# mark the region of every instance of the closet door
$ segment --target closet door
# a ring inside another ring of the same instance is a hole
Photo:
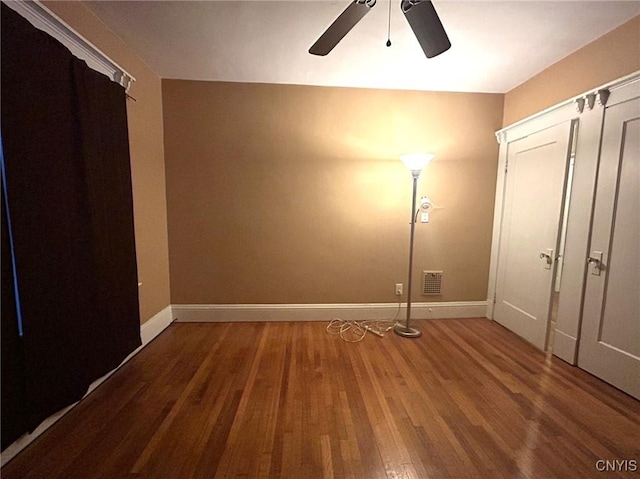
[[[540,349],[546,349],[550,307],[555,270],[565,177],[570,153],[571,121],[567,121],[508,144],[503,211],[500,234],[495,298],[494,319]]]
[[[605,114],[593,222],[579,350],[578,365],[604,380],[640,399],[640,97],[607,107]],[[640,84],[635,82],[635,96],[640,94]]]

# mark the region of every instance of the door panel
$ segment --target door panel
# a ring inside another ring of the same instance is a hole
[[[602,257],[602,263],[591,262],[588,269],[581,336],[580,340],[578,365],[634,396],[640,399],[640,98],[606,108],[591,241],[591,258]]]
[[[571,122],[565,122],[509,144],[507,153],[508,167],[505,182],[504,206],[499,248],[494,319],[544,351],[546,346],[550,303],[552,293],[565,175],[570,152]]]

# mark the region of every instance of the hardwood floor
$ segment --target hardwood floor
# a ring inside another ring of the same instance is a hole
[[[405,339],[389,333],[383,339],[370,334],[360,343],[347,343],[325,331],[326,323],[262,323],[174,324],[55,425],[1,470],[1,478],[276,478],[549,478],[638,477],[640,466],[640,402],[580,370],[541,353],[500,326],[485,319],[420,321],[424,334],[419,339]],[[597,460],[626,460],[626,471],[598,472]]]

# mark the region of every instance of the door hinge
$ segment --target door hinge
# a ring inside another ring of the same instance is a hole
[[[508,158],[505,163],[505,175],[508,171]]]

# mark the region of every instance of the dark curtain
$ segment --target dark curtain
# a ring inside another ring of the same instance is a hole
[[[20,339],[23,361],[23,382],[16,386],[24,388],[24,422],[31,431],[45,418],[81,398],[93,381],[117,366],[126,356],[141,344],[138,299],[125,93],[123,88],[76,58],[58,42],[2,4],[2,131],[7,193],[24,335]],[[3,251],[3,292],[2,319],[4,333],[5,264]],[[20,394],[2,388],[3,406],[5,394]],[[5,447],[3,414],[2,434]]]
[[[21,436],[28,428],[26,417],[26,394],[24,380],[24,361],[22,343],[19,335],[11,252],[4,194],[4,186],[1,195],[1,260],[2,271],[1,314],[1,386],[1,446],[3,450]]]

